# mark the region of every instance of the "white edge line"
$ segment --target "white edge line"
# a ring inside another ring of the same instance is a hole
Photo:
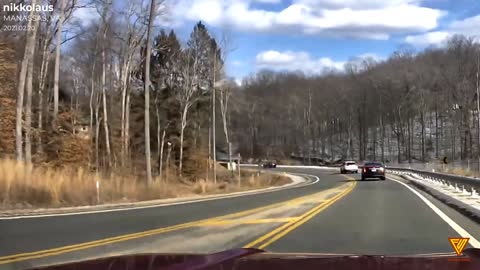
[[[463,237],[467,237],[470,238],[469,243],[469,244],[475,248],[480,248],[480,242],[453,220],[441,210],[430,201],[417,191],[411,187],[404,183],[398,180],[389,177],[389,179],[398,183],[404,186],[414,193],[416,195],[428,206],[441,218],[454,230],[460,235]]]
[[[130,211],[140,209],[157,208],[178,205],[201,202],[217,200],[226,199],[244,196],[260,194],[291,189],[296,188],[303,187],[315,184],[321,179],[318,176],[306,174],[296,173],[291,173],[291,175],[299,175],[308,176],[316,178],[313,182],[305,184],[301,183],[294,185],[289,186],[282,188],[273,188],[262,190],[242,192],[242,194],[237,194],[233,193],[230,195],[221,196],[217,197],[184,201],[171,203],[143,206],[136,206],[123,208],[113,209],[96,210],[88,211],[77,212],[59,213],[46,214],[30,215],[17,216],[5,217],[0,217],[0,220],[6,220],[21,219],[34,218],[51,217],[64,216],[79,215],[92,214],[112,212],[125,211]]]

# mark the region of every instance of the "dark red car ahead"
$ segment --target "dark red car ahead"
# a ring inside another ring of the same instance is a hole
[[[362,169],[362,176],[361,180],[365,180],[369,178],[378,178],[381,180],[385,180],[385,167],[383,163],[379,162],[368,162],[366,163],[365,163]]]

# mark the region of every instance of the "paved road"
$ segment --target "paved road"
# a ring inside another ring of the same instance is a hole
[[[313,252],[379,254],[400,254],[452,252],[447,238],[459,236],[458,230],[454,229],[407,187],[391,179],[384,181],[359,181],[359,175],[341,175],[336,172],[317,169],[279,168],[275,170],[306,174],[319,177],[320,181],[312,185],[267,193],[224,199],[163,207],[83,215],[6,220],[0,220],[0,269],[20,269],[33,266],[111,255],[146,252],[214,252],[230,248],[249,246],[280,252]],[[464,229],[474,236],[480,233],[477,225],[424,193],[420,193]]]

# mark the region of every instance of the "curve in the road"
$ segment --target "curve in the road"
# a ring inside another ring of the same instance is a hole
[[[407,188],[417,196],[429,207],[443,220],[462,237],[469,238],[469,244],[476,248],[480,248],[480,242],[475,238],[468,232],[463,228],[447,215],[431,202],[417,191],[411,187],[404,183],[395,179],[389,178],[389,179],[398,183],[406,187]]]
[[[199,224],[227,218],[232,218],[262,210],[275,207],[281,204],[292,202],[311,195],[323,189],[318,187],[307,191],[309,184],[285,190],[279,190],[269,194],[288,194],[288,192],[294,192],[288,201],[281,199],[276,203],[258,206],[258,202],[262,203],[262,200],[257,200],[257,207],[250,207],[242,211],[227,211],[232,213],[224,215],[219,215],[204,219],[198,219],[197,221],[175,224],[175,225],[158,228],[127,234],[121,234],[116,236],[103,238],[92,241],[82,241],[77,244],[63,245],[53,248],[41,249],[36,251],[19,253],[15,253],[11,255],[0,257],[0,264],[10,263],[29,259],[40,258],[93,247],[103,245],[140,238],[187,228],[199,225]],[[39,218],[38,220],[50,220],[50,226],[55,224],[53,220],[58,219],[67,219],[73,216],[67,216],[65,217]],[[265,192],[260,194],[250,194],[245,196],[251,202],[253,197],[266,196]],[[319,180],[318,176],[310,175],[309,177],[316,179],[310,184],[318,184]],[[15,245],[5,246],[0,247],[4,249],[19,247],[17,241]],[[31,242],[35,243],[35,239],[41,238],[43,234],[39,234],[37,238],[28,238]],[[191,204],[195,206],[207,203],[210,201],[202,201],[201,203]],[[30,225],[30,229],[35,230],[35,223]],[[100,216],[96,213],[91,215],[83,215],[84,217],[89,216]],[[5,227],[2,222],[6,221],[0,221],[0,228]],[[57,234],[50,234],[54,239]],[[233,201],[240,198],[234,197]],[[195,211],[190,209],[191,214]],[[68,230],[68,227],[61,227],[63,228]],[[229,203],[230,200],[223,200]],[[16,220],[9,220],[10,223]],[[2,233],[9,231],[2,230]],[[52,243],[47,241],[44,244]],[[3,234],[0,239],[5,237]],[[164,210],[169,208],[160,208]],[[11,226],[10,228],[11,232],[13,230]],[[98,226],[94,229],[100,229]],[[299,193],[298,190],[304,191]],[[108,213],[111,214],[119,214],[117,213]],[[20,224],[16,221],[16,225]],[[77,234],[70,234],[74,236]],[[237,209],[242,207],[236,207]],[[74,229],[80,227],[74,227]],[[22,240],[28,240],[24,238]]]
[[[339,194],[328,200],[320,204],[302,215],[297,219],[291,221],[258,238],[244,246],[246,248],[257,247],[261,249],[266,247],[276,241],[290,232],[296,228],[300,226],[331,205],[345,196],[353,190],[357,182],[352,182],[352,184],[345,190]]]
[[[64,213],[42,213],[26,215],[10,216],[0,216],[0,220],[22,219],[35,218],[53,217],[66,216],[83,215],[103,213],[126,211],[137,211],[141,209],[156,208],[178,205],[226,199],[244,196],[266,193],[295,188],[312,185],[316,183],[320,180],[317,176],[302,174],[297,175],[302,175],[306,178],[311,177],[315,179],[311,181],[306,181],[292,185],[288,184],[283,186],[266,188],[257,190],[243,191],[220,195],[209,195],[202,198],[198,198],[187,200],[183,200],[176,202],[169,202],[147,205],[137,205],[106,209],[98,209],[84,210],[79,208],[77,212],[74,208]]]

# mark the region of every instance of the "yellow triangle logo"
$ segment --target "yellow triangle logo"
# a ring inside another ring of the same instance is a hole
[[[469,238],[448,238],[450,243],[458,257],[459,256],[460,256],[469,240]]]

